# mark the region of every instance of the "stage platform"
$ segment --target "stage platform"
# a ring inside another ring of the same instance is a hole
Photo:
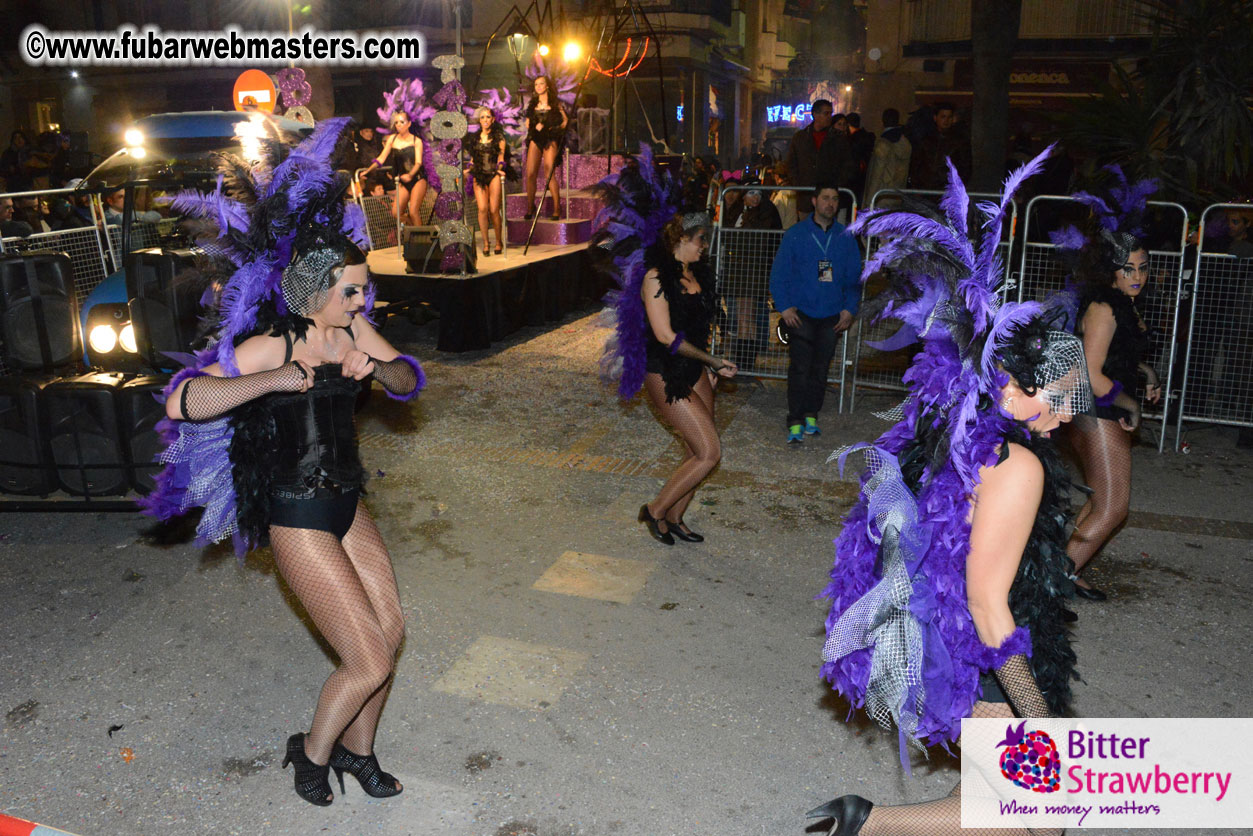
[[[521,247],[510,246],[503,255],[478,256],[477,272],[465,276],[406,272],[406,265],[395,246],[372,250],[367,256],[379,300],[398,305],[426,304],[439,313],[438,351],[458,352],[483,349],[526,326],[558,321],[569,312],[598,306],[611,284],[611,279],[593,266],[588,244],[558,245],[534,244],[524,256]]]

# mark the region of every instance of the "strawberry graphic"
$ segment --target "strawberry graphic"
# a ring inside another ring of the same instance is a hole
[[[1006,738],[996,746],[1004,746],[999,762],[1002,774],[1014,784],[1034,792],[1049,793],[1058,791],[1060,787],[1060,761],[1057,746],[1047,733],[1037,730],[1025,732],[1025,721],[1016,728],[1007,725]]]

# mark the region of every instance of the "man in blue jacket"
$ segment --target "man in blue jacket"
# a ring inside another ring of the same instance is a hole
[[[827,377],[838,337],[853,324],[860,301],[859,278],[862,266],[860,250],[856,241],[835,218],[840,203],[837,185],[829,180],[816,183],[813,201],[814,213],[788,230],[782,240],[771,269],[770,290],[776,307],[789,333],[788,406],[788,444],[799,444],[805,435],[819,434],[816,417],[823,404]]]

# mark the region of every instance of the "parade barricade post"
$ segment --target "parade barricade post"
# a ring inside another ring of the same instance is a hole
[[[859,389],[904,392],[903,376],[919,347],[917,343],[890,351],[878,350],[869,344],[887,340],[899,330],[900,324],[892,320],[872,323],[859,316],[851,332],[854,343],[850,392],[850,410],[855,407],[855,400]],[[935,190],[883,189],[873,196],[868,210],[894,208],[904,198],[937,206],[944,192]],[[999,248],[1004,267],[1004,281],[1001,288],[1002,299],[1006,297],[1014,283],[1010,270],[1011,246],[1017,225],[1018,211],[1015,203],[1010,212],[1010,222],[1003,230]],[[868,277],[862,287],[862,304],[884,289],[884,283],[876,277]],[[976,200],[1001,201],[1001,194],[970,192],[972,210]],[[875,249],[875,239],[869,238],[865,242],[866,260],[871,257]]]
[[[1180,345],[1180,312],[1186,302],[1189,271],[1185,269],[1184,251],[1187,237],[1187,211],[1181,204],[1149,200],[1146,215],[1146,229],[1153,249],[1149,250],[1150,285],[1141,295],[1141,313],[1150,329],[1151,349],[1144,361],[1157,371],[1163,383],[1162,401],[1148,406],[1142,417],[1161,422],[1157,443],[1159,453],[1164,451],[1166,420],[1171,401],[1178,397],[1173,386],[1179,381],[1174,369]],[[1049,240],[1049,235],[1071,223],[1081,228],[1090,210],[1071,196],[1040,195],[1030,200],[1025,210],[1017,288],[1018,300],[1044,301],[1065,288],[1070,278],[1069,270],[1057,257],[1057,247]]]
[[[1188,309],[1186,350],[1181,369],[1181,390],[1176,419],[1175,450],[1180,449],[1185,423],[1253,427],[1253,303],[1253,259],[1222,252],[1228,217],[1238,213],[1253,220],[1253,206],[1246,204],[1212,204],[1201,216]]]
[[[763,378],[786,379],[789,359],[786,345],[779,340],[779,314],[773,307],[769,289],[771,267],[785,231],[737,228],[723,225],[727,195],[736,193],[741,201],[745,192],[752,190],[762,191],[764,201],[773,193],[781,191],[813,191],[808,188],[732,184],[721,190],[723,205],[714,226],[710,249],[718,290],[725,306],[725,316],[715,329],[710,350],[737,363],[740,372]],[[839,386],[838,412],[844,411],[848,360],[848,331],[840,342],[838,368],[833,368],[827,383]],[[851,220],[856,217],[857,203],[852,191],[841,188],[841,209],[847,209]]]

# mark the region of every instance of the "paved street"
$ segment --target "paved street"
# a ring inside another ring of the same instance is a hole
[[[589,314],[548,330],[529,329],[489,353],[437,355],[433,328],[400,323],[388,335],[423,359],[430,383],[418,402],[398,405],[376,392],[361,419],[363,457],[371,474],[368,503],[392,552],[409,631],[376,745],[382,764],[406,784],[398,799],[370,800],[354,783],[326,810],[299,801],[280,763],[287,735],[308,727],[318,689],[334,663],[264,550],[238,564],[228,550],[156,543],[145,518],[124,513],[0,514],[0,811],[80,834],[438,834],[512,836],[816,833],[803,812],[845,791],[890,804],[945,795],[957,779],[956,762],[938,753],[902,774],[894,738],[863,719],[845,725],[846,707],[818,678],[825,606],[813,597],[824,587],[839,521],[856,488],[825,461],[831,449],[876,435],[885,426],[870,414],[895,399],[864,398],[854,416],[837,416],[830,399],[821,437],[793,450],[783,444],[783,384],[745,382],[717,401],[725,458],[687,515],[706,543],[667,547],[650,540],[634,516],[677,462],[679,447],[640,401],[623,407],[594,374],[604,332]],[[1253,717],[1248,671],[1253,667],[1253,451],[1236,449],[1233,430],[1193,432],[1190,456],[1136,447],[1131,521],[1094,565],[1090,580],[1113,594],[1106,604],[1079,603],[1075,639],[1084,681],[1076,686],[1078,713],[1090,716]]]

